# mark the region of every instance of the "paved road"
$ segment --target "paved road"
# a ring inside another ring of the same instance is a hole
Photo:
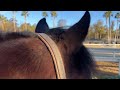
[[[110,60],[108,61],[119,60],[120,58],[120,49],[114,48],[89,48],[89,50],[97,61],[99,58],[100,62],[102,60]]]

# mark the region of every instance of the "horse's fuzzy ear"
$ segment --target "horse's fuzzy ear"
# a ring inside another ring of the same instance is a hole
[[[73,33],[76,38],[80,38],[80,39],[83,39],[84,40],[88,32],[88,29],[89,29],[89,24],[90,24],[90,13],[88,11],[85,12],[84,16],[81,18],[81,20],[78,21],[76,24],[74,24],[73,26],[68,29],[68,34],[70,34],[69,36],[72,36],[73,37]],[[71,35],[72,34],[72,35]]]
[[[46,33],[49,29],[49,27],[47,23],[45,18],[44,18],[40,20],[37,25],[35,31],[37,33]]]
[[[78,50],[79,50],[80,46],[81,48],[82,43],[85,39],[85,38],[87,35],[90,22],[90,13],[87,11],[84,15],[79,22],[74,25],[67,30],[65,30],[67,31],[60,36],[65,39],[64,40],[64,41],[66,45],[68,48],[68,52],[72,52],[73,53]]]

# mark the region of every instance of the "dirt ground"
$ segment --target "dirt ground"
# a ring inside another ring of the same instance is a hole
[[[94,74],[93,80],[94,79],[120,79],[120,76],[118,76],[119,68],[118,67],[118,63],[116,62],[96,62],[96,66],[97,64],[96,69],[97,70]]]

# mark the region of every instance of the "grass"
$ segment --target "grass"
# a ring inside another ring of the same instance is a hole
[[[96,66],[97,64],[96,69],[97,71],[94,73],[93,78],[94,79],[120,79],[120,76],[118,75],[119,71],[119,67],[117,62],[108,62],[98,61],[100,62],[96,62]],[[101,45],[102,46],[94,45],[84,45],[88,48],[114,48],[116,47],[105,46],[105,47]],[[120,48],[120,45],[117,45],[116,48]]]
[[[97,71],[94,73],[93,78],[94,79],[120,79],[120,76],[118,74],[119,71],[118,64],[117,62],[96,62],[96,66],[97,64],[96,69]]]

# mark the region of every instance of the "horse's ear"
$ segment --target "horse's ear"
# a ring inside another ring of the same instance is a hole
[[[46,33],[49,29],[49,27],[47,23],[45,18],[44,18],[40,20],[37,25],[35,31],[37,33]]]
[[[81,19],[81,20],[78,21],[78,22],[68,29],[66,34],[68,35],[66,36],[70,36],[72,39],[74,36],[75,39],[78,38],[81,40],[84,40],[88,32],[88,30],[90,23],[90,14],[87,10],[84,15]],[[79,41],[78,40],[78,42],[79,42]]]
[[[69,51],[67,52],[75,52],[75,50],[79,50],[79,49],[82,44],[82,43],[87,35],[90,22],[90,13],[87,11],[81,19],[80,21],[79,21],[68,29],[66,32],[61,35],[62,37],[63,38],[64,38],[66,45],[69,49],[68,48]]]

